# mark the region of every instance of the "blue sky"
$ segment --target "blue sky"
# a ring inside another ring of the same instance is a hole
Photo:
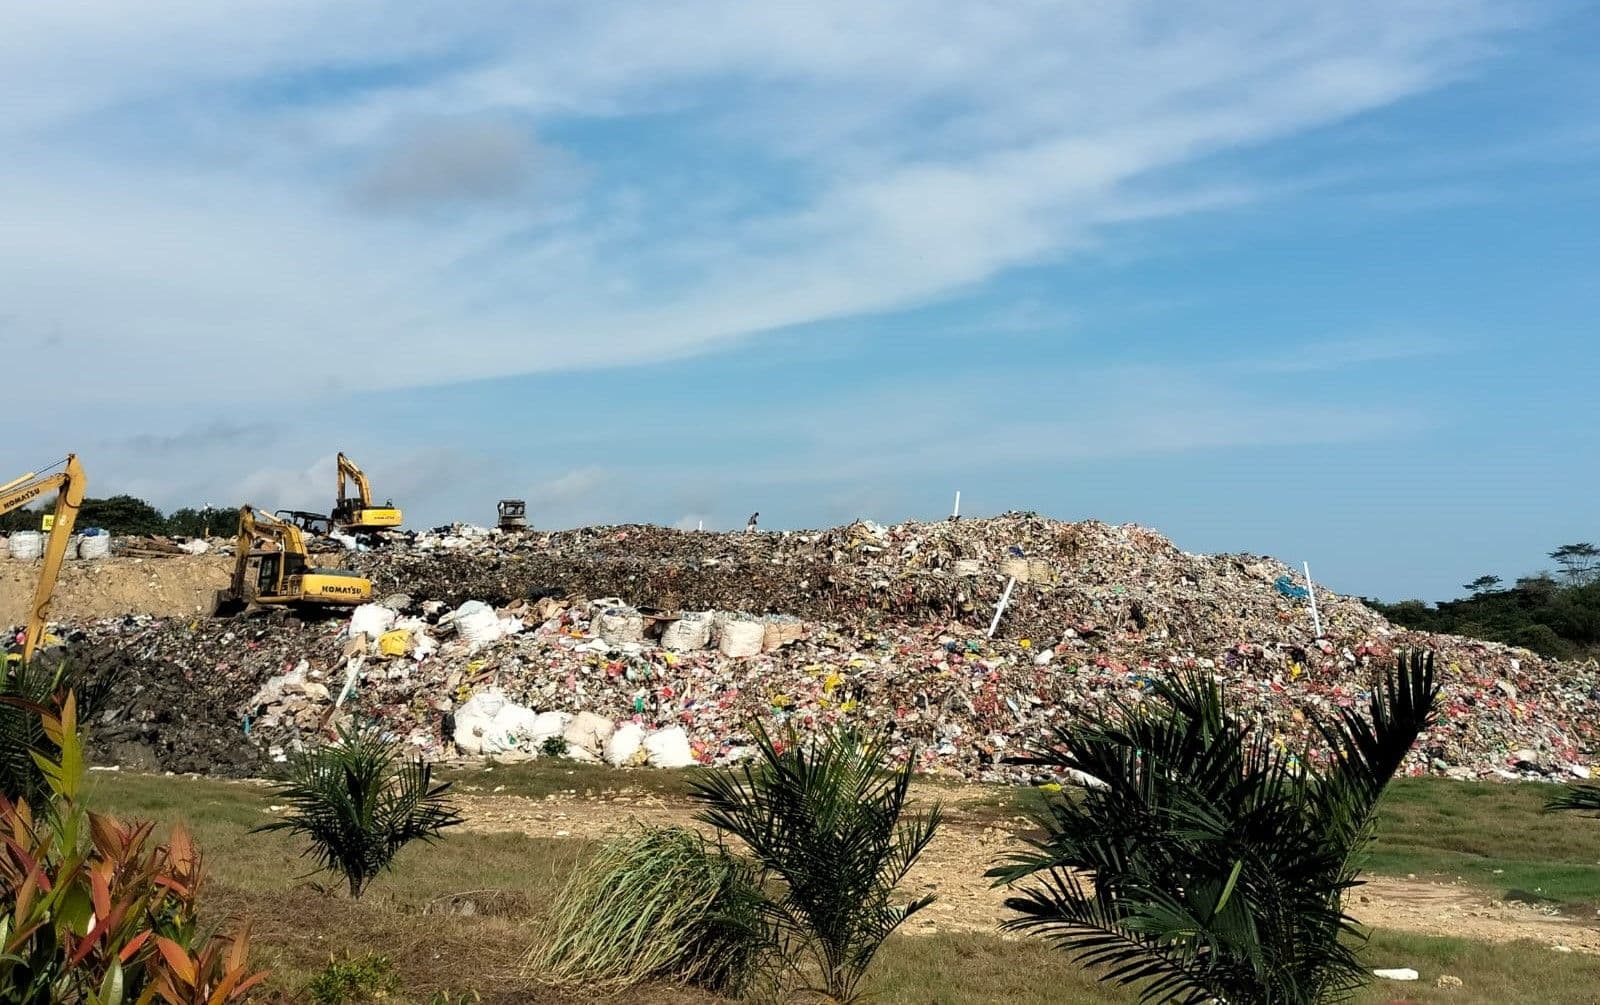
[[[731,528],[757,508],[770,528],[942,516],[958,488],[971,515],[1015,509],[1150,524],[1190,550],[1274,553],[1348,593],[1441,598],[1478,574],[1531,572],[1554,545],[1596,537],[1594,318],[1600,314],[1600,100],[1600,9],[1574,2],[1129,3],[466,3],[434,8],[376,0],[241,3],[35,6],[12,11],[0,51],[0,339],[11,378],[0,471],[31,469],[76,449],[100,495],[126,490],[167,506],[204,502],[325,508],[338,449],[354,454],[415,524],[490,519],[497,497],[525,496],[539,526],[632,520]]]

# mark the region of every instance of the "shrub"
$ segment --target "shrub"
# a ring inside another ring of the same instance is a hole
[[[1574,647],[1569,644],[1552,628],[1543,624],[1533,624],[1519,629],[1511,639],[1513,644],[1529,649],[1547,658],[1563,659],[1572,658]]]
[[[565,757],[569,750],[568,743],[564,736],[558,735],[548,736],[542,743],[540,749],[543,756],[554,757]]]
[[[201,933],[196,899],[204,877],[200,854],[183,828],[176,826],[166,844],[153,843],[153,824],[138,822],[127,824],[86,810],[81,798],[85,768],[74,697],[66,696],[59,715],[41,714],[43,730],[59,751],[58,757],[36,755],[52,801],[37,816],[26,802],[0,797],[0,955],[0,1002],[15,1005],[79,1002],[107,1005],[158,1000],[169,1005],[221,1005],[241,1000],[266,974],[249,972],[249,932],[226,936]]]
[[[766,943],[754,868],[691,831],[681,828],[643,829],[614,838],[575,874],[555,900],[548,934],[529,956],[536,974],[553,983],[618,990],[651,980],[691,983],[719,993],[740,993],[758,968]]]
[[[304,855],[315,860],[319,868],[340,874],[347,882],[351,898],[359,898],[373,878],[390,868],[398,851],[413,840],[436,841],[445,829],[463,821],[445,795],[450,783],[432,784],[431,767],[420,758],[405,756],[400,744],[385,739],[377,727],[340,727],[339,742],[304,753],[291,766],[289,780],[278,786],[276,796],[288,804],[291,811],[282,819],[257,827],[256,831],[287,831],[308,839]]]
[[[347,953],[344,959],[330,957],[329,963],[307,983],[306,995],[314,1005],[352,1005],[386,998],[399,988],[399,978],[393,971],[391,961],[385,956],[371,953],[357,959]]]
[[[706,806],[697,818],[743,840],[768,877],[780,881],[780,887],[761,902],[772,940],[782,946],[790,977],[805,984],[798,990],[841,1003],[857,1000],[862,978],[883,942],[904,920],[933,901],[932,895],[898,906],[891,903],[893,891],[934,836],[942,816],[937,804],[924,814],[905,815],[913,764],[891,769],[885,734],[866,735],[846,726],[802,742],[791,727],[781,746],[758,724],[754,727],[757,756],[737,773],[706,773],[693,783],[690,796]]]
[[[1315,725],[1333,757],[1325,768],[1304,770],[1230,708],[1214,679],[1192,675],[1157,684],[1153,697],[1108,719],[1058,727],[1028,762],[1086,774],[1098,782],[1078,800],[1055,798],[1034,820],[1044,835],[991,874],[1000,884],[1035,879],[1005,902],[1017,914],[1005,927],[1043,934],[1085,964],[1105,968],[1102,980],[1142,985],[1142,1000],[1302,1005],[1345,997],[1366,977],[1351,945],[1357,933],[1342,908],[1342,897],[1357,881],[1359,853],[1369,841],[1377,802],[1418,735],[1431,722],[1437,694],[1432,658],[1413,654],[1375,688],[1366,720],[1351,708]]]

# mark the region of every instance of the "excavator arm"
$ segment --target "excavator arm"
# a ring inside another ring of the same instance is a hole
[[[43,555],[43,562],[35,592],[26,631],[22,656],[24,662],[30,662],[44,635],[50,603],[85,491],[86,477],[74,454],[68,454],[62,471],[42,476],[31,473],[0,487],[0,516],[18,508],[54,490],[57,496],[55,515]]]
[[[340,452],[337,457],[338,471],[337,499],[340,509],[344,509],[347,496],[347,479],[354,482],[358,495],[360,508],[365,509],[372,505],[370,486],[368,480],[360,468],[347,456]]]

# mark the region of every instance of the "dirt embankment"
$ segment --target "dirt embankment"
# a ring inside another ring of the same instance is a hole
[[[178,616],[209,613],[217,589],[227,586],[233,562],[229,556],[209,555],[165,558],[110,558],[93,561],[69,561],[63,566],[51,607],[52,617],[75,622],[131,614]],[[17,625],[25,622],[39,573],[38,561],[14,561],[0,552],[0,625]]]

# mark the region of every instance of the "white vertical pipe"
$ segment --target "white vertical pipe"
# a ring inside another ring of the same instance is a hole
[[[999,602],[987,634],[987,638],[992,638],[1007,607],[1016,581],[1016,577],[1011,577],[1008,581],[1007,585]]]
[[[1323,637],[1315,594],[1315,587],[1311,575],[1308,562],[1303,562],[1303,566],[1310,600],[1310,607],[1314,625],[1315,637],[1319,639]]]

